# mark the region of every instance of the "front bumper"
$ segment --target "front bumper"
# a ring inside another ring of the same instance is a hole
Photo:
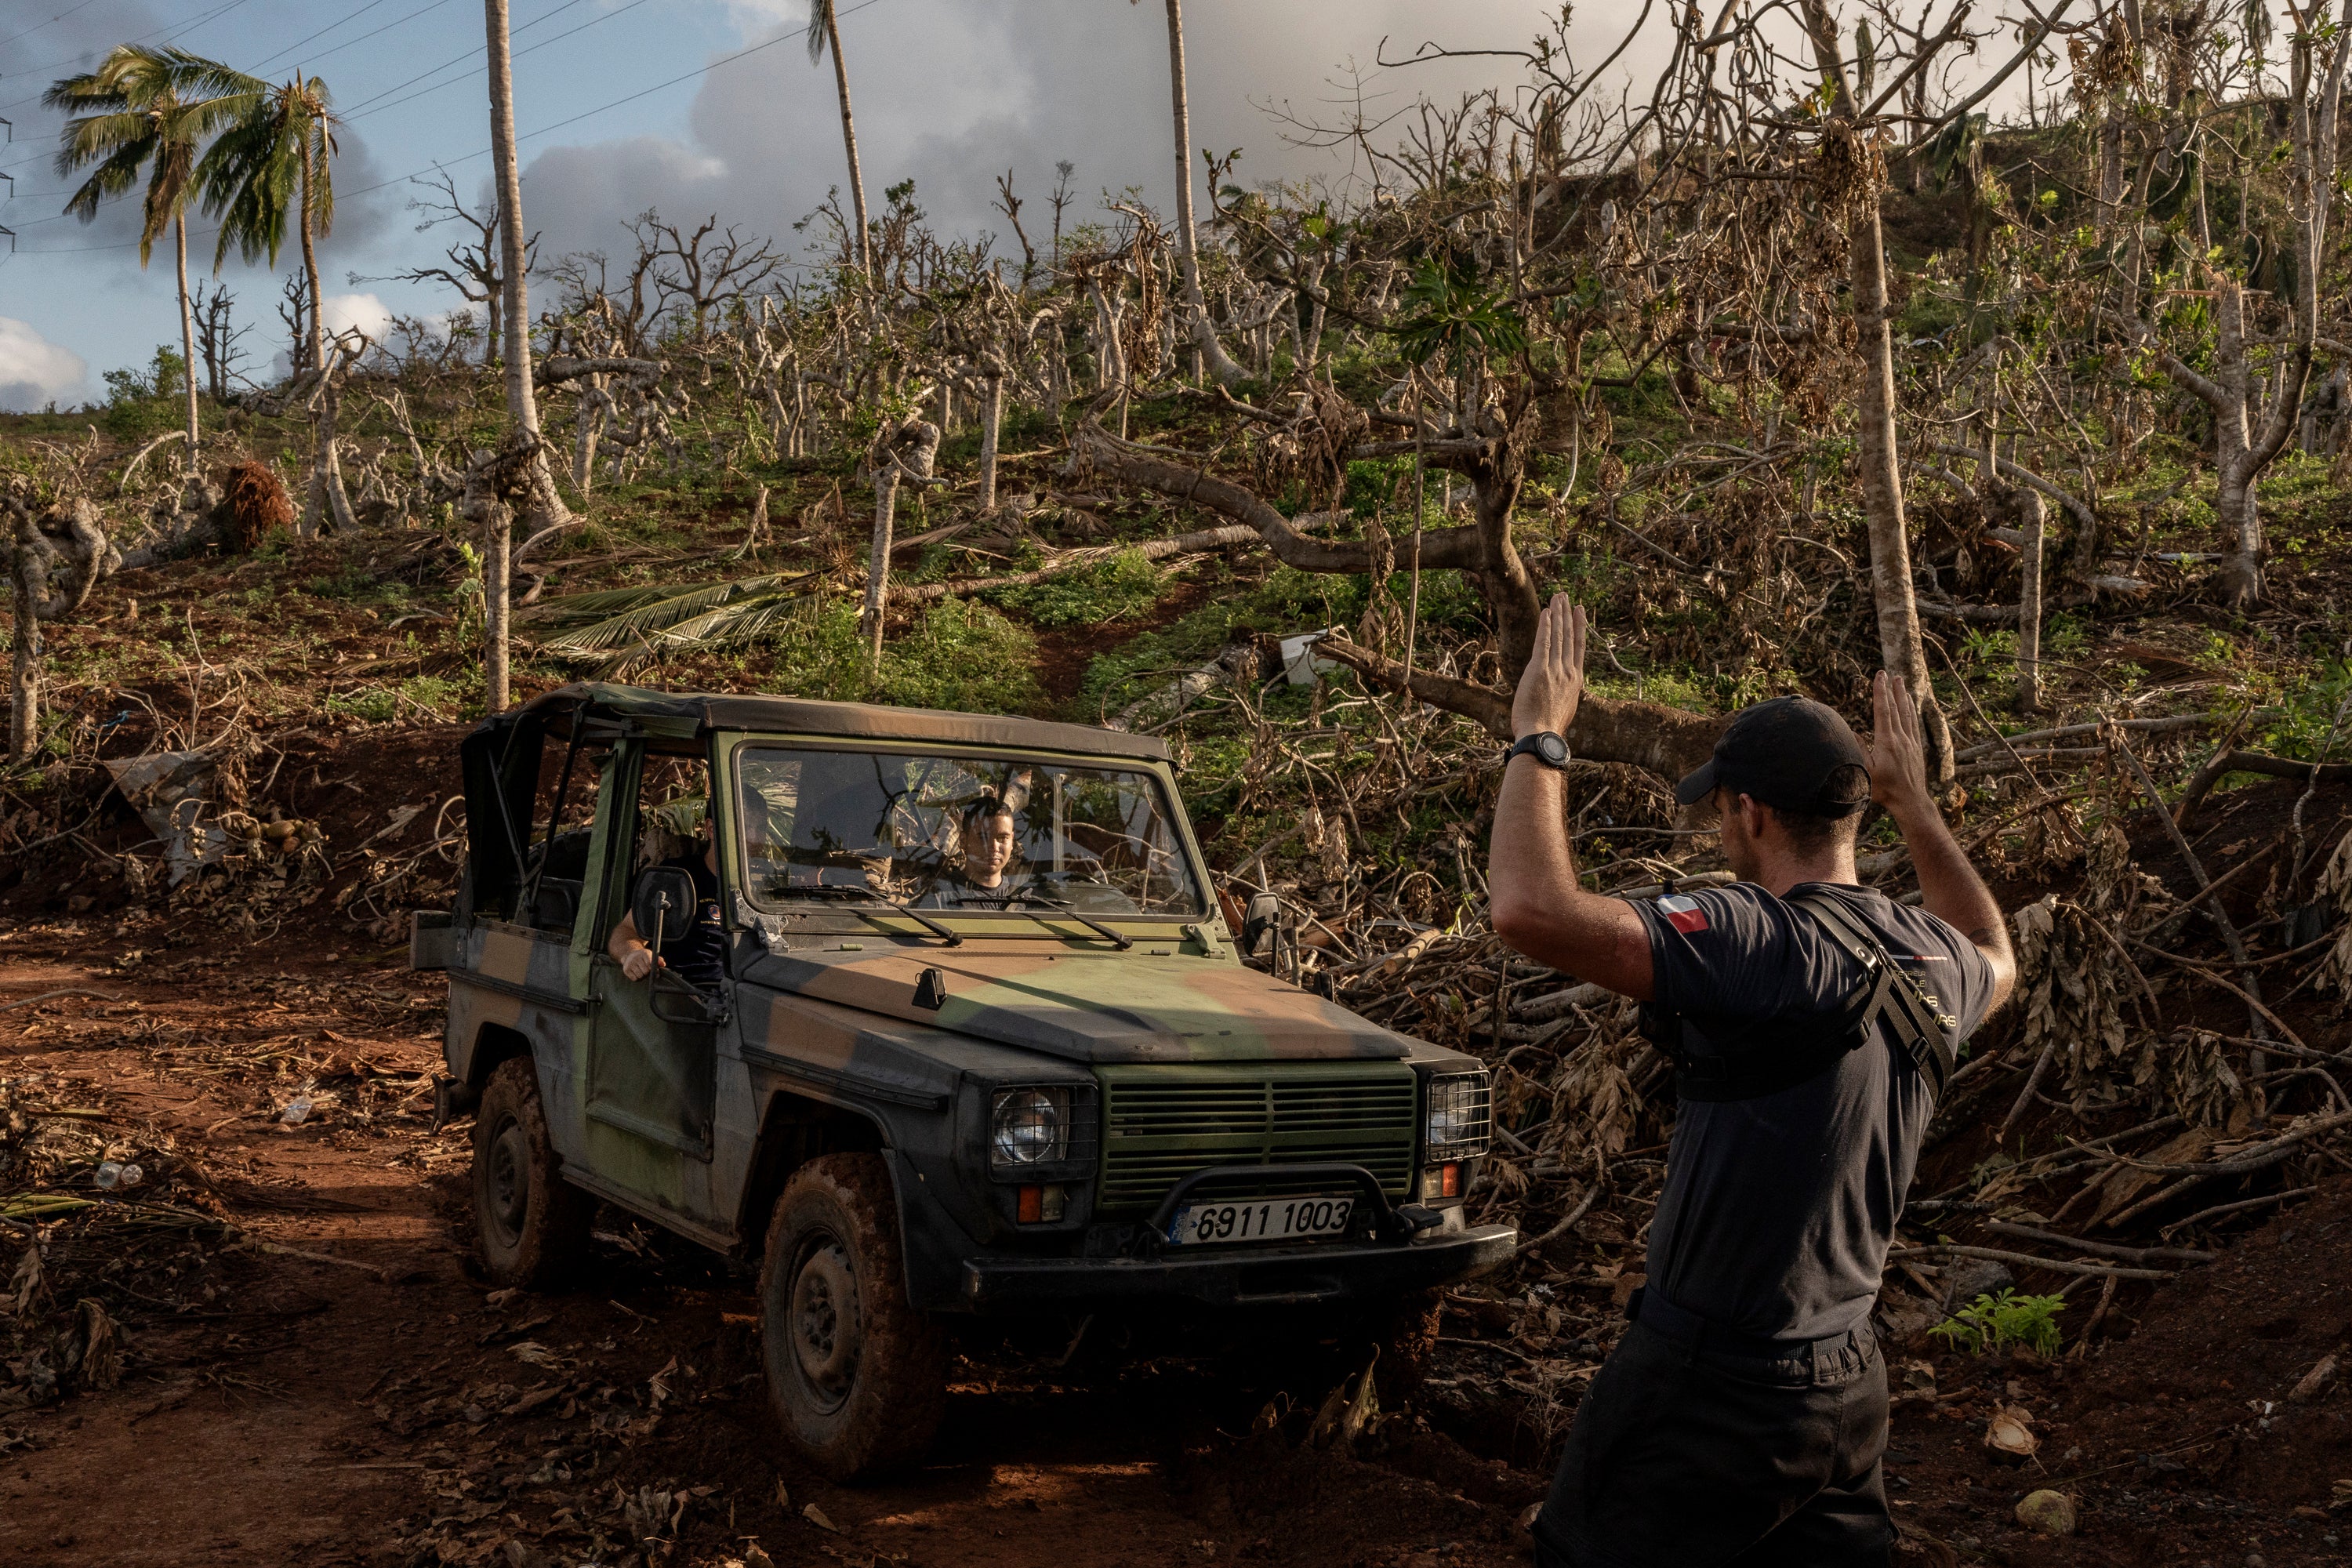
[[[1486,1271],[1507,1261],[1517,1248],[1517,1231],[1509,1226],[1485,1226],[1409,1242],[1332,1243],[1290,1247],[1204,1249],[1196,1257],[1178,1248],[1153,1258],[972,1258],[963,1264],[962,1292],[970,1309],[982,1311],[1012,1306],[1155,1298],[1186,1299],[1217,1306],[1300,1304],[1380,1297],[1450,1283]]]

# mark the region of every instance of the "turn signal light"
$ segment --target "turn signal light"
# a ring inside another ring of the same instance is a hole
[[[1016,1211],[1018,1222],[1024,1225],[1057,1222],[1063,1217],[1066,1207],[1066,1187],[1060,1184],[1022,1185],[1016,1189]]]

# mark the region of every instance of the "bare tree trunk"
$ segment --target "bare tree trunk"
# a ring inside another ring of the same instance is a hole
[[[868,233],[869,225],[854,123],[850,89],[838,30],[835,6],[827,5],[823,17],[835,68],[856,223],[855,255],[859,270],[870,279],[872,274]]]
[[[316,260],[311,203],[312,163],[306,141],[300,172],[299,200],[300,205],[299,231],[307,287],[310,295],[307,351],[310,369],[324,364],[323,294]]]
[[[509,419],[516,430],[532,437],[536,448],[530,457],[530,501],[524,513],[530,538],[536,540],[575,521],[556,490],[542,446],[536,445],[540,431],[532,379],[526,273],[528,260],[516,147],[508,0],[485,0],[494,170],[497,185],[503,294],[504,369]]]
[[[194,331],[188,283],[186,221],[184,210],[175,216],[175,232],[178,290],[183,342],[185,401],[185,441],[184,471],[193,476],[198,469],[199,411],[195,365]]]
[[[486,709],[491,714],[504,712],[509,704],[509,658],[511,553],[511,511],[494,493],[488,495],[483,507],[484,543],[482,572],[484,592]]]
[[[2041,706],[2039,684],[2040,640],[2043,606],[2042,570],[2047,508],[2041,494],[2029,489],[2018,489],[2024,541],[2021,550],[2021,574],[2016,668],[2016,700],[2021,711],[2035,711]]]
[[[868,641],[870,667],[878,669],[882,647],[891,552],[894,545],[895,500],[900,480],[887,441],[878,451],[875,483],[875,510],[867,587],[861,616],[861,632]]]
[[[1097,308],[1097,366],[1098,389],[1107,391],[1125,384],[1128,372],[1122,346],[1119,341],[1119,308],[1098,276],[1089,279],[1090,291]]]
[[[1205,360],[1210,373],[1222,384],[1231,384],[1247,378],[1248,373],[1225,353],[1211,321],[1200,285],[1190,159],[1189,110],[1181,0],[1165,0],[1169,29],[1175,162],[1178,259],[1184,302],[1194,341]]]
[[[979,505],[983,511],[993,510],[997,504],[997,474],[1005,377],[1001,374],[990,374],[985,376],[981,412],[982,443]]]
[[[1905,679],[1918,704],[1929,778],[1948,783],[1954,768],[1949,727],[1935,699],[1925,655],[1914,587],[1900,478],[1891,322],[1877,169],[1872,165],[1869,137],[1842,57],[1839,30],[1823,0],[1802,0],[1802,12],[1821,73],[1832,84],[1834,104],[1851,141],[1848,157],[1865,165],[1847,213],[1849,267],[1862,375],[1857,399],[1857,464],[1872,551],[1872,578],[1883,667]]]
[[[1854,311],[1863,371],[1857,399],[1857,459],[1871,546],[1873,584],[1883,667],[1905,679],[1918,704],[1930,780],[1948,783],[1953,772],[1952,745],[1947,721],[1936,700],[1927,664],[1913,582],[1897,447],[1891,321],[1877,193],[1873,189],[1861,199],[1849,238]]]
[[[585,501],[591,491],[597,442],[609,395],[605,392],[606,375],[595,373],[583,377],[579,398],[573,470],[574,486]]]
[[[39,736],[43,640],[37,607],[40,595],[27,579],[28,560],[20,551],[13,555],[11,574],[14,626],[12,673],[12,707],[9,755],[17,763],[28,762],[35,754]]]
[[[318,531],[355,532],[358,526],[341,472],[338,442],[340,395],[336,365],[323,372],[313,419],[313,472],[310,500],[316,512]]]

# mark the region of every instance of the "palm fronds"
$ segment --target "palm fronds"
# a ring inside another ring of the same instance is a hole
[[[215,140],[194,172],[206,214],[221,220],[214,265],[221,266],[233,244],[248,263],[265,257],[273,267],[287,236],[289,216],[304,211],[317,234],[331,230],[333,214],[331,158],[336,150],[331,99],[324,81],[315,77],[265,89],[257,81],[234,122]]]
[[[530,614],[530,620],[571,627],[540,642],[541,650],[561,656],[583,657],[611,653],[595,673],[599,679],[617,677],[669,649],[698,648],[750,642],[772,629],[801,605],[827,574],[821,572],[769,574],[702,585],[654,584],[573,595],[552,601]]]
[[[140,244],[142,266],[150,258],[152,244],[180,213],[196,180],[198,143],[220,128],[251,113],[261,101],[263,83],[223,65],[175,48],[153,49],[128,44],[112,50],[95,70],[57,81],[43,96],[47,105],[73,114],[63,129],[56,162],[61,178],[97,164],[68,199],[65,212],[89,222],[103,201],[130,191],[142,168],[149,170]]]

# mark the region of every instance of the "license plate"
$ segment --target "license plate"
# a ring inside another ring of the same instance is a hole
[[[1171,1223],[1167,1238],[1173,1245],[1206,1245],[1266,1242],[1343,1234],[1348,1230],[1354,1200],[1349,1197],[1321,1196],[1291,1196],[1239,1202],[1192,1205],[1178,1209]]]

